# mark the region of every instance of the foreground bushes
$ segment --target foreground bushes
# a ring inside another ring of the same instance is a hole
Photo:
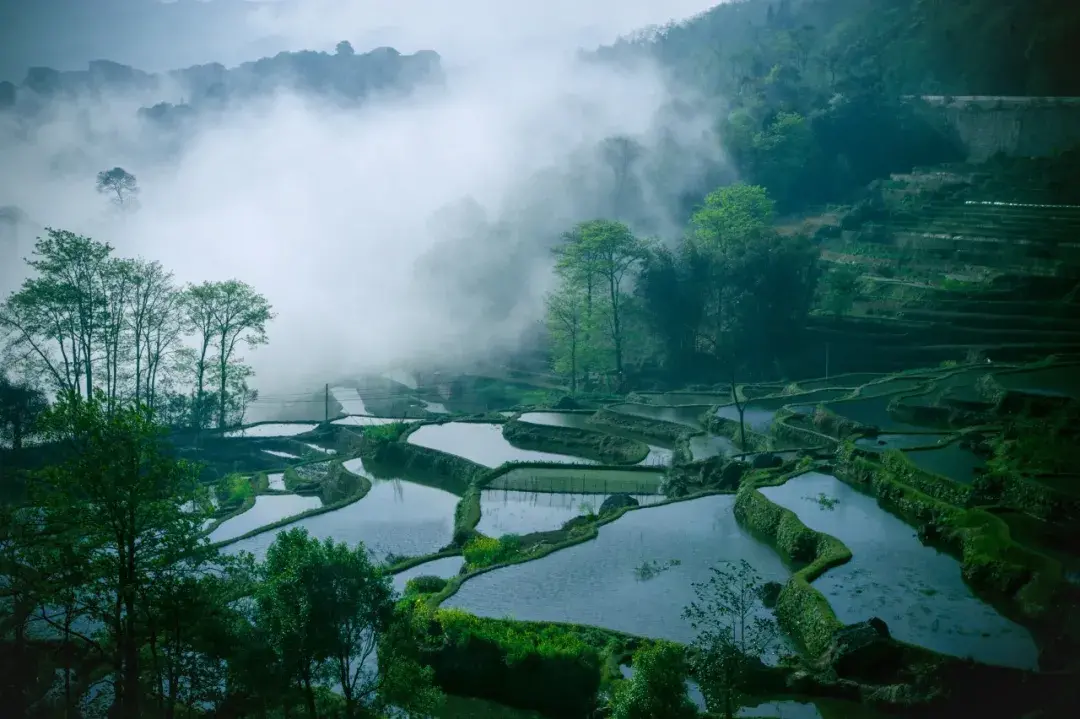
[[[517,708],[534,710],[558,719],[570,719],[589,716],[594,709],[601,680],[601,658],[599,652],[568,629],[551,626],[524,625],[505,621],[482,619],[460,611],[443,609],[431,610],[421,600],[403,610],[412,613],[412,623],[423,632],[419,650],[420,662],[433,668],[436,682],[446,693],[483,698]]]

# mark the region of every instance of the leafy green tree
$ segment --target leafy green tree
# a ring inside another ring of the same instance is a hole
[[[48,401],[42,391],[24,382],[13,382],[4,373],[0,372],[0,439],[11,443],[11,448],[17,451],[21,449],[25,438],[34,436],[38,430],[38,420],[48,408]]]
[[[578,224],[567,237],[567,241],[561,249],[557,268],[563,276],[585,288],[586,312],[591,321],[595,308],[594,301],[602,296],[606,303],[605,331],[612,344],[615,373],[621,383],[623,375],[624,343],[624,322],[623,307],[625,296],[624,284],[631,269],[638,265],[645,256],[644,245],[624,223],[607,220],[595,220]]]
[[[554,371],[570,378],[570,390],[573,395],[577,393],[581,353],[584,344],[586,307],[585,296],[580,287],[568,284],[547,296],[545,302],[546,306],[547,326],[552,338],[554,359]]]
[[[763,187],[741,183],[736,183],[711,192],[705,199],[704,206],[691,217],[691,230],[693,239],[703,252],[718,252],[727,244],[747,241],[756,237],[770,225],[774,212],[775,204]]]
[[[135,176],[120,167],[115,167],[109,170],[99,172],[96,179],[97,192],[109,195],[114,204],[122,208],[130,206],[140,191]]]
[[[376,648],[383,645],[387,654],[393,655],[394,642],[379,643],[391,633],[393,618],[393,592],[389,577],[372,564],[363,544],[353,548],[328,540],[322,542],[310,537],[302,527],[279,533],[268,551],[256,597],[255,625],[275,658],[278,675],[294,687],[311,718],[319,716],[317,687],[324,682],[335,682],[344,698],[344,715],[349,718],[386,710],[391,704],[404,711],[426,712],[438,694],[432,690],[430,670],[422,670],[404,656],[379,656],[378,669],[374,661]]]
[[[152,413],[158,406],[158,383],[168,370],[168,359],[181,338],[184,328],[179,292],[174,286],[172,273],[166,271],[159,263],[136,260],[133,265],[132,289],[128,297],[127,319],[130,336],[129,340],[134,356],[134,400],[136,404],[144,403]]]
[[[36,242],[32,258],[27,263],[37,276],[25,281],[21,289],[7,299],[0,314],[0,326],[7,330],[9,346],[26,364],[27,373],[39,373],[47,375],[57,390],[81,392],[88,398],[93,395],[95,361],[103,352],[101,335],[106,301],[104,277],[112,251],[111,246],[68,231],[47,229],[47,235]]]
[[[194,427],[203,427],[206,419],[206,385],[212,371],[217,382],[217,424],[220,429],[226,426],[229,398],[236,386],[230,381],[250,375],[250,371],[235,361],[235,353],[241,342],[252,348],[267,343],[266,325],[274,317],[268,300],[247,284],[235,279],[222,282],[206,282],[186,288],[181,302],[187,319],[188,327],[196,336],[196,348],[187,348],[188,365],[193,372],[196,386]],[[241,392],[246,393],[246,385],[241,385]]]
[[[676,644],[660,641],[635,652],[633,663],[634,674],[630,679],[620,683],[615,691],[610,704],[611,719],[678,719],[698,716],[698,711],[687,695],[686,679],[688,672],[685,650]]]
[[[242,342],[252,348],[267,342],[266,325],[274,316],[268,301],[247,284],[236,280],[230,280],[216,284],[213,328],[217,347],[218,409],[218,427],[226,427],[226,411],[230,376],[243,372],[233,362],[238,344]]]
[[[708,581],[693,584],[696,598],[683,612],[698,633],[692,645],[691,664],[710,710],[721,712],[725,719],[732,719],[741,705],[752,682],[754,670],[780,637],[779,628],[761,601],[762,580],[746,560],[740,560],[738,564],[727,562],[712,568],[712,575]]]
[[[777,198],[779,204],[785,207],[798,206],[800,197],[806,195],[802,186],[808,171],[813,172],[816,168],[814,155],[816,146],[810,124],[796,112],[779,112],[764,130],[755,134],[753,141],[753,155],[749,169],[755,181],[767,188],[771,196]]]
[[[858,294],[860,274],[855,268],[849,265],[840,265],[832,268],[824,277],[823,290],[823,304],[828,311],[837,316],[844,314],[850,310]]]
[[[113,673],[113,715],[120,717],[142,717],[141,659],[147,631],[140,620],[151,607],[155,587],[164,574],[180,571],[198,573],[208,558],[201,532],[202,514],[189,511],[196,498],[197,469],[171,457],[163,443],[160,429],[152,424],[139,408],[123,406],[107,412],[105,396],[100,392],[86,400],[67,394],[49,411],[46,421],[52,439],[70,448],[62,462],[37,472],[32,485],[34,502],[43,509],[43,520],[49,536],[78,552],[79,564],[91,580],[77,588],[77,600],[87,618],[102,628],[103,642],[84,637]],[[66,557],[62,564],[72,565],[72,557]]]

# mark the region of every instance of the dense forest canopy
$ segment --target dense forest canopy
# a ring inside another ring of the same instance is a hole
[[[605,56],[644,50],[657,57],[683,78],[710,92],[728,96],[741,94],[749,80],[773,69],[821,87],[826,80],[837,88],[874,84],[890,95],[1080,95],[1072,40],[1080,28],[1080,11],[1075,4],[1046,0],[735,0],[721,4],[695,18],[629,38],[601,51]]]

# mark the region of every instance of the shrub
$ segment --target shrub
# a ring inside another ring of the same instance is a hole
[[[447,580],[440,577],[429,575],[423,575],[408,580],[405,586],[404,594],[408,595],[425,594],[434,594],[443,590],[447,584]]]
[[[381,441],[394,442],[398,441],[409,425],[404,422],[394,422],[394,423],[379,425],[370,425],[363,427],[361,431],[366,438],[376,441]]]
[[[242,475],[234,473],[221,478],[215,486],[215,492],[220,509],[236,509],[245,502],[247,498],[254,494],[254,488],[250,479]]]
[[[521,540],[518,534],[509,534],[497,539],[478,535],[469,540],[462,551],[468,565],[476,568],[488,566],[512,559],[519,554],[521,547]]]
[[[433,667],[437,683],[448,693],[486,698],[509,706],[539,711],[549,716],[573,718],[588,716],[594,708],[601,677],[599,653],[567,628],[530,625],[481,618],[455,610],[438,610],[425,622],[431,640],[422,651],[424,663]]]

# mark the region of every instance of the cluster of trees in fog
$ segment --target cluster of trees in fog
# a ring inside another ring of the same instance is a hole
[[[628,365],[660,367],[682,378],[728,376],[733,372],[770,373],[797,342],[817,292],[819,276],[818,252],[807,236],[782,234],[773,227],[774,203],[762,187],[738,183],[712,191],[692,218],[682,239],[673,249],[657,240],[638,237],[625,222],[603,219],[580,223],[567,233],[557,251],[558,287],[547,297],[547,322],[552,338],[555,369],[566,377],[572,390],[622,386],[628,378]]]
[[[219,63],[199,65],[158,75],[106,60],[92,61],[86,71],[62,71],[46,67],[30,68],[21,83],[0,81],[0,110],[14,110],[30,118],[48,109],[50,101],[81,96],[104,96],[111,93],[147,98],[150,104],[140,110],[140,116],[149,121],[169,125],[180,123],[202,110],[218,108],[226,103],[266,95],[285,89],[319,94],[348,102],[361,101],[377,93],[407,92],[428,83],[437,83],[442,81],[441,60],[437,53],[426,51],[404,56],[391,48],[380,48],[358,55],[348,42],[340,42],[333,53],[307,51],[287,52],[245,63],[230,69]],[[178,94],[183,93],[180,103],[164,100]]]
[[[257,394],[248,385],[253,372],[238,353],[242,346],[255,347],[267,341],[266,325],[274,317],[269,302],[245,282],[234,280],[177,286],[171,273],[157,262],[115,256],[112,246],[68,231],[50,229],[36,243],[28,263],[32,276],[0,304],[0,354],[7,373],[21,380],[8,386],[35,390],[59,394],[74,393],[90,399],[99,390],[109,410],[130,400],[169,425],[197,428],[241,423],[246,406]],[[14,422],[5,423],[13,443],[25,437],[25,425],[16,431]]]

